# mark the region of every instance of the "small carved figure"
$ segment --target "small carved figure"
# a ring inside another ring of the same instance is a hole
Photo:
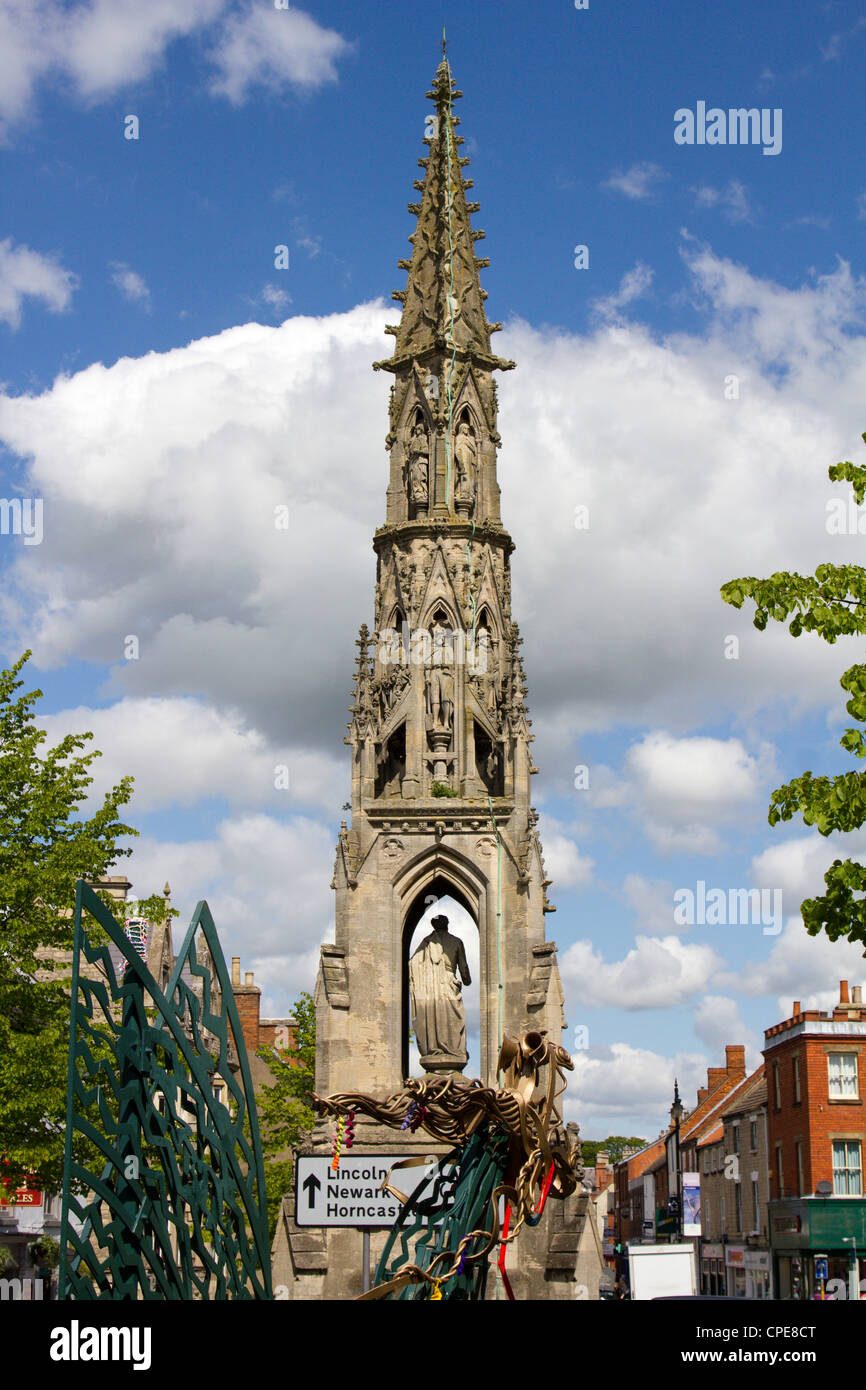
[[[427,434],[420,419],[414,426],[407,447],[409,461],[408,466],[409,500],[415,507],[426,511],[429,501],[429,444]]]
[[[464,419],[459,425],[455,442],[455,456],[457,463],[457,500],[471,504],[475,497],[475,484],[477,460],[477,446],[468,422]]]

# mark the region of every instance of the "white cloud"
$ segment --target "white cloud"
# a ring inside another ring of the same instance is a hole
[[[575,1072],[569,1075],[565,1101],[565,1117],[578,1120],[583,1138],[602,1138],[613,1132],[639,1136],[649,1141],[655,1140],[667,1121],[676,1078],[686,1105],[706,1079],[707,1058],[701,1054],[681,1052],[672,1057],[626,1043],[617,1043],[574,1053]]]
[[[569,887],[583,886],[591,880],[594,861],[587,856],[581,854],[578,846],[561,825],[550,816],[542,816],[540,820],[540,831],[547,874],[553,881],[554,885]]]
[[[667,880],[650,880],[636,873],[628,873],[623,884],[623,893],[634,913],[637,925],[645,931],[655,934],[687,929],[674,923],[674,884]]]
[[[150,306],[150,291],[145,281],[139,274],[123,263],[112,263],[112,271],[111,280],[114,285],[129,302],[141,304],[149,310]]]
[[[748,615],[721,604],[718,586],[737,575],[787,568],[808,572],[824,559],[858,563],[860,537],[827,537],[827,464],[857,454],[866,382],[866,342],[858,327],[866,295],[847,267],[794,291],[764,281],[688,242],[690,287],[707,316],[707,331],[656,342],[640,324],[612,325],[584,338],[511,325],[502,347],[520,366],[500,384],[503,520],[515,537],[514,614],[521,623],[542,790],[573,792],[574,743],[584,732],[626,723],[667,740],[680,781],[665,793],[664,768],[626,765],[626,792],[592,769],[588,794],[634,798],[656,811],[655,844],[718,847],[719,827],[765,807],[763,754],[733,740],[709,740],[702,761],[670,741],[735,710],[744,720],[786,690],[790,705],[776,708],[781,733],[788,713],[840,703],[838,679],[845,655],[806,635],[796,643],[783,631],[754,632]],[[25,481],[45,502],[45,534],[37,564],[21,550],[2,597],[13,653],[33,644],[40,665],[78,659],[114,663],[108,696],[198,695],[218,709],[235,709],[268,740],[332,750],[345,725],[356,628],[370,619],[375,572],[369,536],[385,515],[387,383],[369,364],[389,349],[381,331],[391,312],[378,304],[319,319],[295,317],[278,327],[248,324],[167,352],[87,367],[38,396],[0,397],[0,437],[29,462]],[[120,662],[124,634],[140,635],[141,661]],[[274,528],[274,507],[290,507],[289,531]],[[572,525],[576,504],[589,506],[589,530]],[[725,660],[726,635],[738,634],[740,660]],[[730,372],[742,383],[738,400],[724,397]],[[359,450],[382,466],[358,469]],[[318,575],[314,604],[306,589],[312,572]],[[603,603],[588,591],[603,576]]]
[[[281,811],[303,805],[321,806],[337,823],[339,809],[349,790],[349,769],[344,757],[328,756],[304,747],[280,747],[269,743],[258,731],[248,728],[237,710],[218,711],[197,698],[125,698],[104,709],[78,708],[39,718],[39,724],[47,731],[50,746],[58,743],[68,730],[93,732],[92,747],[103,754],[92,770],[94,780],[86,802],[92,808],[125,774],[135,777],[134,799],[128,813],[134,823],[136,813],[194,804],[216,797],[235,806],[268,806]],[[276,770],[286,768],[288,787],[276,786],[287,779]]]
[[[0,119],[10,125],[29,116],[40,83],[66,84],[77,99],[102,102],[120,90],[147,79],[162,63],[171,44],[184,37],[208,37],[216,70],[211,89],[239,103],[256,82],[274,88],[289,84],[307,91],[336,79],[336,63],[351,47],[337,32],[324,28],[302,10],[276,11],[272,5],[247,3],[241,10],[224,0],[97,0],[85,0],[71,8],[56,0],[0,0]]]
[[[821,836],[817,831],[785,840],[777,840],[753,859],[752,868],[755,883],[760,887],[780,890],[785,910],[789,915],[798,909],[805,898],[820,896],[826,891],[824,875],[835,859],[853,858],[858,861],[866,858],[866,830],[846,835]]]
[[[805,931],[801,917],[789,917],[780,935],[774,939],[769,955],[763,959],[748,960],[739,971],[721,973],[715,983],[727,990],[736,990],[748,996],[776,995],[779,1018],[770,1021],[775,1022],[790,1016],[792,1002],[820,997],[825,1001],[822,1007],[838,999],[838,981],[846,978],[853,984],[863,983],[866,971],[862,946],[841,939],[834,942],[823,932],[813,938]]]
[[[656,185],[670,177],[663,168],[651,162],[641,162],[631,166],[624,172],[620,171],[610,176],[602,186],[615,190],[634,200],[644,199],[652,196]]]
[[[260,298],[268,307],[278,313],[288,306],[293,300],[287,291],[269,282],[261,291]]]
[[[739,819],[759,803],[763,810],[764,786],[774,767],[773,748],[763,744],[757,757],[751,755],[738,738],[724,740],[708,737],[677,738],[662,730],[654,730],[629,748],[625,762],[626,799],[631,801],[641,826],[655,848],[664,854],[682,851],[716,855],[724,845],[715,827]]]
[[[63,268],[54,257],[43,255],[22,244],[14,246],[10,237],[0,242],[0,319],[14,329],[20,326],[23,301],[27,298],[40,299],[51,312],[62,312],[69,307],[72,295],[78,284],[78,279],[73,273]]]
[[[675,934],[660,938],[637,935],[635,945],[620,962],[606,963],[589,940],[581,940],[571,945],[560,957],[560,972],[570,998],[576,1000],[581,1009],[611,1005],[630,1011],[674,1006],[687,1001],[704,988],[724,963],[711,947],[699,944],[684,944]]]
[[[727,1044],[742,1044],[746,1046],[747,1071],[751,1072],[760,1064],[763,1039],[743,1022],[737,1001],[729,996],[707,994],[697,1002],[694,1012],[694,1028],[697,1035],[713,1055],[723,1055]]]
[[[172,930],[176,950],[199,899],[206,899],[213,915],[225,956],[242,955],[246,969],[255,969],[259,983],[276,1013],[285,1012],[300,989],[313,990],[319,944],[328,937],[333,921],[333,896],[329,887],[334,855],[334,832],[310,819],[295,816],[286,824],[264,814],[252,814],[222,822],[211,839],[182,843],[158,841],[144,837],[133,841],[133,855],[117,865],[131,880],[136,898],[160,891],[166,879],[171,885],[172,904],[181,912]]]
[[[211,91],[226,96],[234,105],[243,102],[257,84],[276,90],[288,83],[307,90],[337,80],[336,62],[350,51],[350,45],[334,30],[324,28],[307,14],[297,9],[277,10],[250,0],[241,11],[233,13],[228,17],[211,55],[218,72],[211,84]]]
[[[752,222],[755,218],[746,188],[739,180],[733,179],[722,190],[708,185],[699,186],[695,191],[697,206],[703,208],[720,207],[728,220],[733,223]]]
[[[652,282],[654,271],[643,262],[639,262],[621,278],[619,289],[613,294],[593,301],[593,310],[607,320],[615,319],[619,311],[645,294]]]

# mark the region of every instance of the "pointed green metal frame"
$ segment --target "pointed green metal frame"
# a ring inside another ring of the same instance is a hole
[[[59,1297],[79,1299],[272,1299],[266,1199],[260,1135],[247,1054],[228,972],[207,902],[199,901],[164,993],[111,914],[87,884],[79,880],[76,890]],[[119,978],[107,945],[91,939],[84,921],[87,912],[122,957]],[[217,1071],[228,1091],[228,1107],[214,1094],[212,1079]]]

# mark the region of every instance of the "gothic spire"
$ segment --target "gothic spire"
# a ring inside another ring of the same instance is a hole
[[[409,212],[417,217],[416,231],[408,238],[413,245],[412,260],[401,260],[397,265],[408,272],[407,288],[392,295],[404,306],[400,324],[386,328],[396,339],[393,357],[374,365],[397,373],[414,359],[421,362],[445,351],[457,361],[470,360],[488,369],[509,369],[515,364],[492,354],[490,335],[502,325],[488,323],[484,306],[486,291],[482,290],[478,271],[490,262],[475,255],[475,243],[486,234],[471,227],[471,214],[478,211],[480,204],[467,202],[466,192],[473,184],[461,174],[470,161],[458,153],[464,141],[454,131],[460,120],[453,114],[453,103],[462,97],[453,80],[445,51],[427,97],[435,103],[435,114],[428,115],[425,139],[430,154],[418,164],[426,170],[424,180],[414,182],[421,193],[421,202],[409,204]]]

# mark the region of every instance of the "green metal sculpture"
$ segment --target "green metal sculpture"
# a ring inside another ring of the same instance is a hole
[[[497,1243],[500,1247],[499,1268],[508,1299],[514,1297],[504,1266],[505,1249],[526,1228],[538,1225],[549,1197],[562,1200],[572,1195],[583,1176],[579,1142],[569,1140],[557,1103],[565,1088],[564,1071],[574,1069],[568,1052],[533,1030],[515,1039],[503,1037],[498,1069],[503,1085],[493,1088],[452,1073],[407,1080],[402,1090],[382,1101],[357,1092],[314,1098],[314,1107],[321,1116],[365,1115],[387,1128],[422,1129],[435,1139],[457,1145],[408,1199],[396,1187],[400,1167],[424,1161],[416,1157],[395,1166],[383,1187],[404,1202],[377,1267],[374,1287],[361,1299],[476,1300],[485,1297],[488,1260]]]
[[[81,1299],[270,1299],[272,1295],[262,1154],[249,1067],[233,993],[211,914],[205,902],[199,902],[163,993],[138,950],[89,886],[77,883],[71,1003],[72,1007],[59,1297]],[[214,1076],[219,1075],[226,1102],[214,1092]]]

